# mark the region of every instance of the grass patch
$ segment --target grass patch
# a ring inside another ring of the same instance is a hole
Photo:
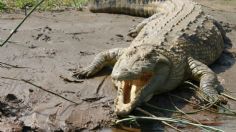
[[[81,9],[83,5],[86,5],[88,0],[45,0],[42,5],[40,5],[38,9],[41,10],[55,10],[64,9],[69,7]],[[21,9],[25,8],[25,6],[31,7],[35,5],[40,1],[38,0],[0,0],[0,10],[14,10]]]
[[[2,0],[0,0],[0,11],[2,11],[6,9],[6,6]]]

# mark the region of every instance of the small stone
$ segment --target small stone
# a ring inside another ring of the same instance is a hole
[[[27,47],[31,49],[37,48],[38,47],[32,44],[29,46]]]
[[[34,92],[34,90],[30,89],[29,90],[30,93]]]
[[[13,94],[8,94],[5,96],[5,100],[8,101],[12,101],[17,100],[17,97]]]
[[[124,36],[121,34],[116,34],[117,37],[123,38]]]

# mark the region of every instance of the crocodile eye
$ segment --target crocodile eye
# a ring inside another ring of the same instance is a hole
[[[144,57],[148,59],[152,57],[152,54],[148,54]]]
[[[147,60],[143,57],[139,57],[138,61],[139,60],[140,61],[144,61]]]
[[[127,72],[129,70],[125,68],[122,69],[123,72]]]
[[[126,57],[131,58],[133,53],[132,52],[128,52],[126,55]]]

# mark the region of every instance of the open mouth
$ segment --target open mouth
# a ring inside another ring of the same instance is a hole
[[[133,80],[128,80],[116,81],[119,83],[118,90],[118,94],[116,102],[116,106],[115,110],[118,115],[123,115],[128,114],[139,101],[139,98],[142,91],[144,87],[148,84],[151,79],[153,75],[149,73],[144,73],[146,74],[142,74],[142,76],[137,79]]]

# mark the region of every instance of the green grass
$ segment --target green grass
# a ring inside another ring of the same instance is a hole
[[[7,9],[6,8],[6,6],[2,0],[0,0],[0,11]]]
[[[86,5],[88,0],[45,0],[42,5],[40,5],[39,9],[42,10],[54,10],[63,9],[67,7],[80,8],[84,5]],[[36,4],[40,1],[38,0],[0,0],[0,9],[1,11],[6,10],[10,10],[23,9],[26,5],[31,6],[37,5]]]

